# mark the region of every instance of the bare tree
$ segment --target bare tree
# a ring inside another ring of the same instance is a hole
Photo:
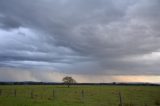
[[[76,83],[76,81],[72,78],[73,77],[67,76],[63,78],[63,81],[69,88],[71,84]]]

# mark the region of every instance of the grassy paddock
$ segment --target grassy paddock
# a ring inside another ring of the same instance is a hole
[[[120,103],[120,96],[122,101],[122,106],[160,106],[160,86],[105,86],[99,85],[91,86],[82,86],[84,85],[76,86],[72,86],[68,88],[64,86],[46,85],[8,85],[4,86],[0,85],[0,106],[121,106]]]

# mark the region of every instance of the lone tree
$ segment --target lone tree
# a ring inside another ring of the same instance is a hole
[[[64,84],[66,84],[69,88],[71,84],[76,83],[76,82],[72,77],[68,76],[64,77],[63,80]]]

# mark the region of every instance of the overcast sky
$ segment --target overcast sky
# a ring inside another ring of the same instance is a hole
[[[112,81],[128,81],[128,78],[132,76],[132,81],[160,82],[160,0],[0,0],[0,81],[22,81],[26,80],[39,81],[61,81],[62,77],[66,75],[70,75],[76,77],[81,82],[94,82],[93,79],[98,78],[99,83],[101,81],[107,82]],[[138,74],[140,80],[133,80]]]

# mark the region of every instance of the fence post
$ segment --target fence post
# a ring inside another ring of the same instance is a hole
[[[33,100],[33,90],[31,90],[31,97]]]
[[[0,97],[2,94],[2,89],[0,89]]]
[[[81,100],[84,104],[84,90],[81,90]]]
[[[81,93],[82,99],[84,96],[84,90],[82,90]]]
[[[14,91],[14,95],[16,98],[16,93],[17,93],[15,88]]]
[[[123,106],[123,104],[121,92],[119,92],[119,98],[120,102],[119,106]]]
[[[55,93],[54,88],[52,93],[53,99],[55,97]]]

